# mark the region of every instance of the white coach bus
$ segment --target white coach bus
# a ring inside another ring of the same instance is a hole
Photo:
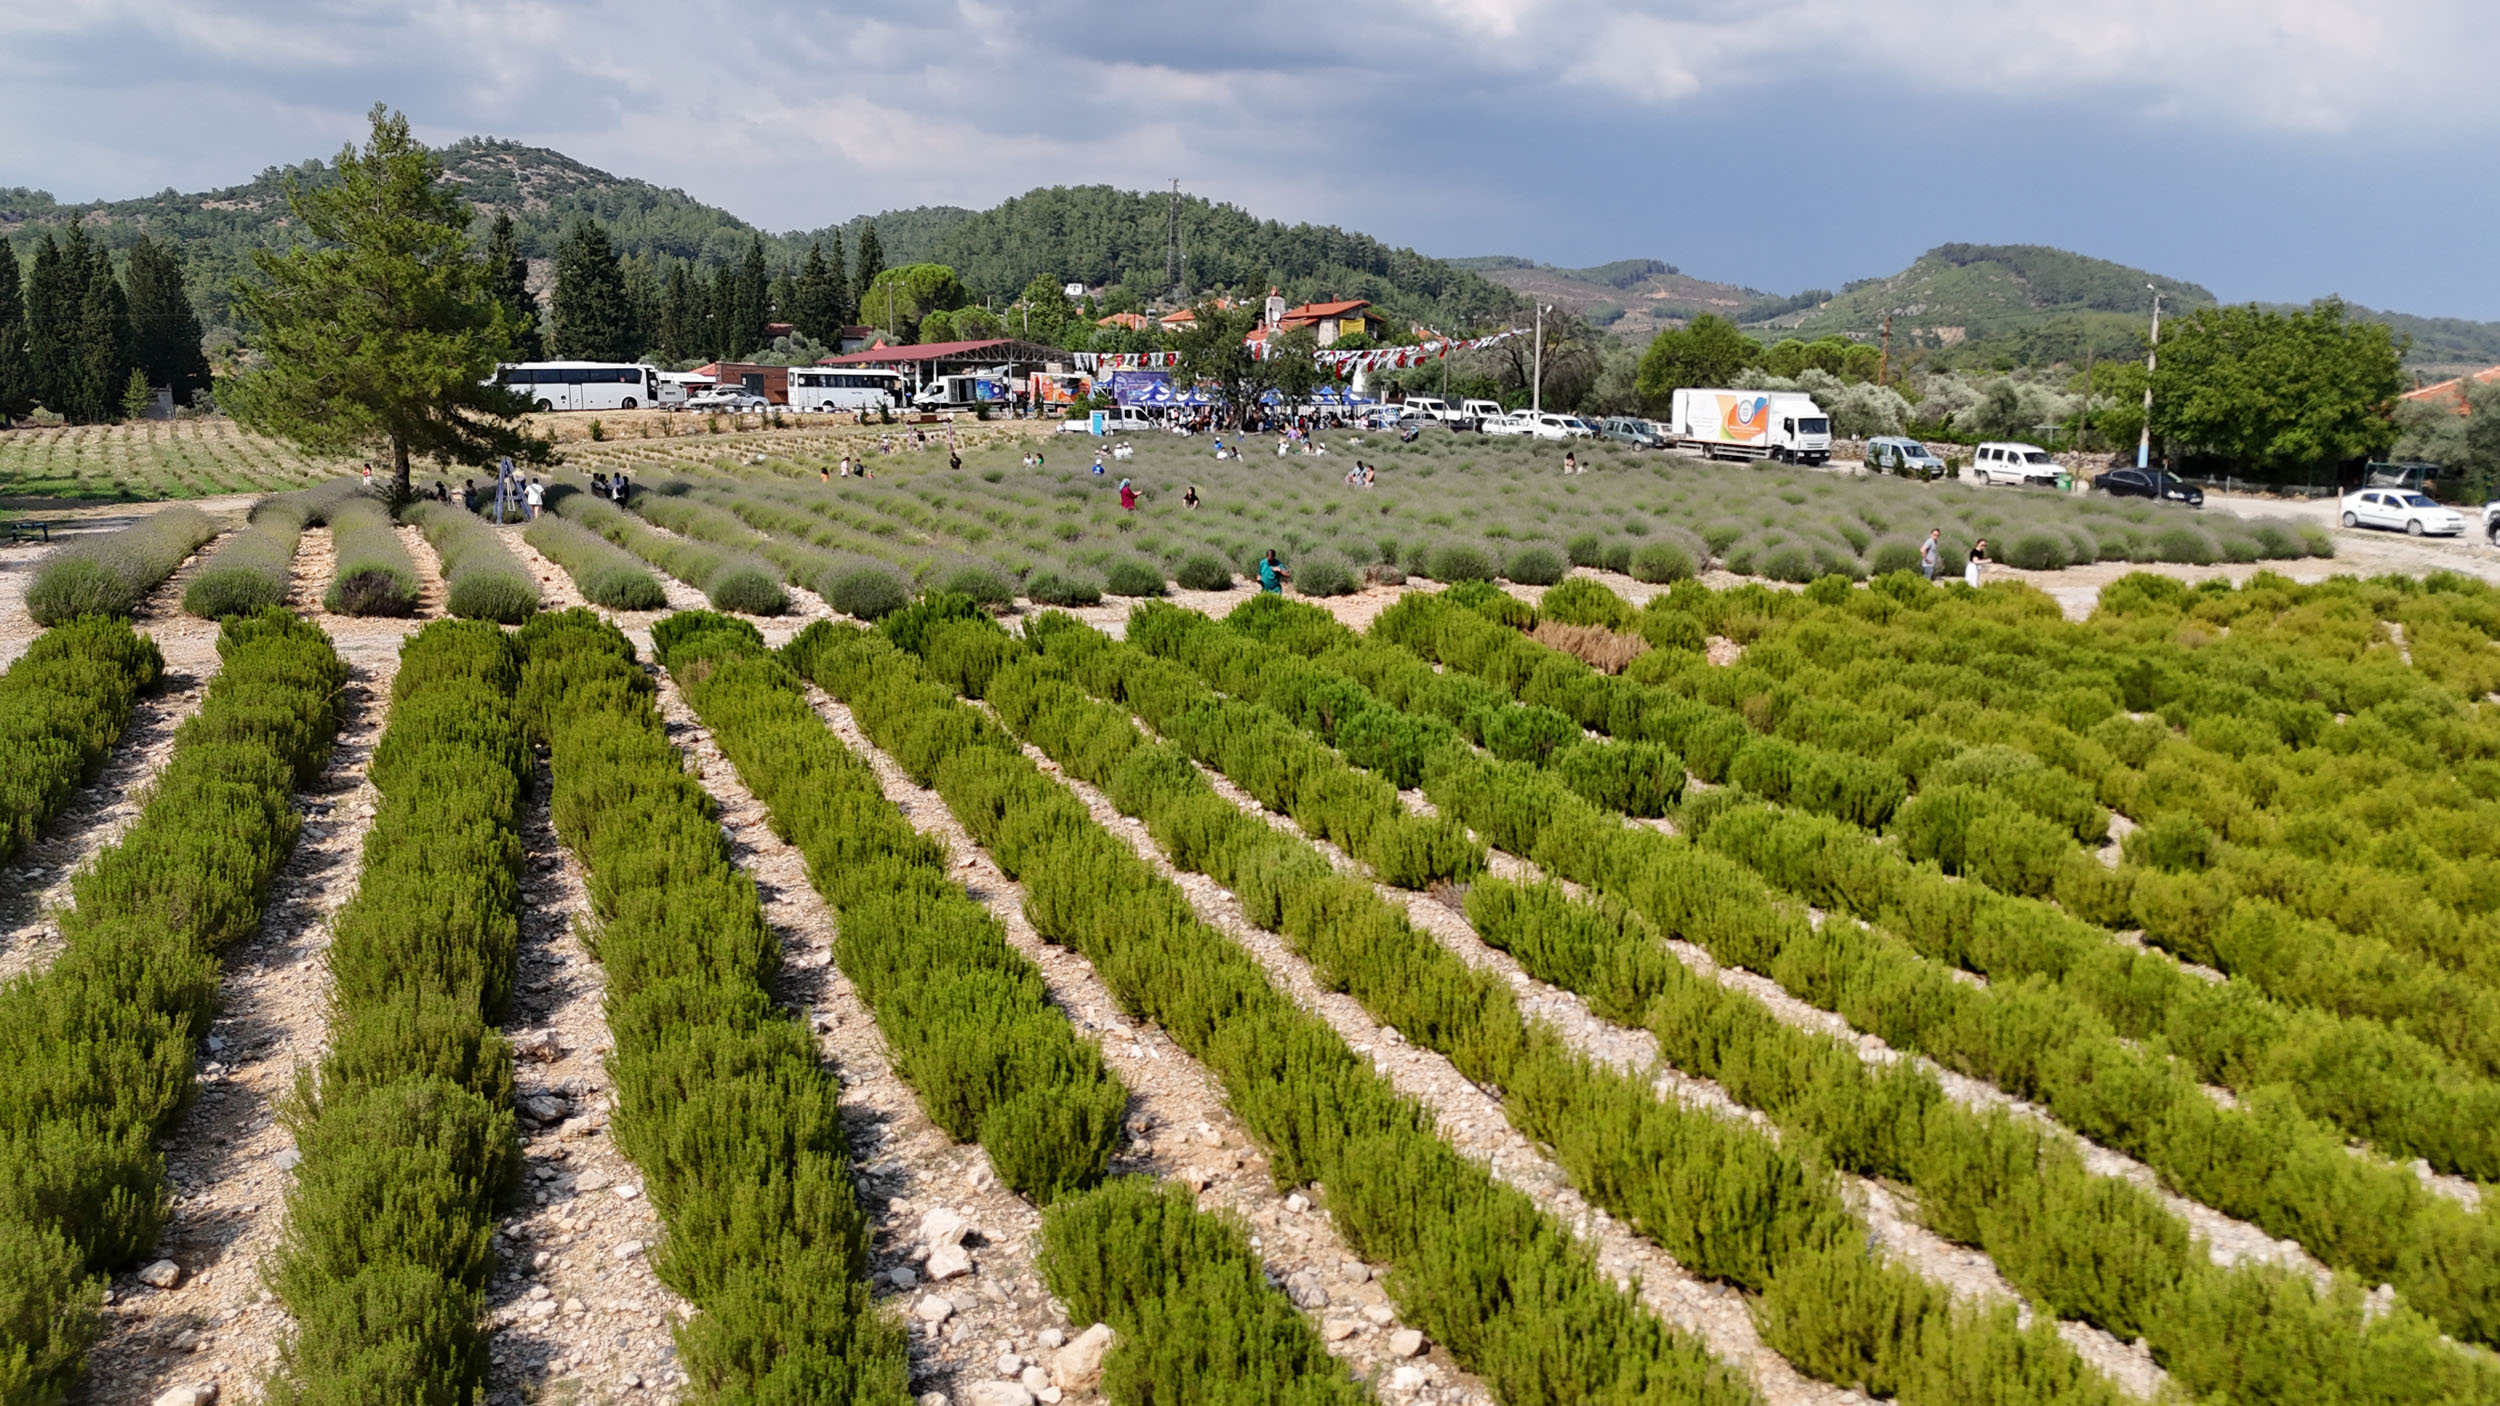
[[[840,368],[794,367],[788,373],[788,406],[795,411],[851,411],[898,407],[903,403],[903,377],[895,371],[853,367]]]
[[[604,363],[581,361],[552,361],[500,365],[496,381],[522,394],[540,411],[626,410],[678,406],[687,398],[684,385],[663,380],[656,367],[646,364]]]

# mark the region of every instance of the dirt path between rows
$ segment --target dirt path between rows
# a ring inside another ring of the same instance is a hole
[[[367,765],[384,726],[396,652],[371,660],[351,660],[344,721],[324,772],[297,800],[304,821],[294,851],[274,881],[260,926],[225,953],[219,1010],[202,1050],[195,1102],[159,1141],[166,1149],[172,1212],[154,1255],[180,1265],[183,1281],[171,1290],[146,1287],[132,1273],[115,1277],[107,1330],[90,1359],[87,1398],[98,1403],[146,1402],[176,1383],[216,1382],[224,1395],[253,1388],[274,1368],[290,1320],[260,1285],[264,1261],[279,1242],[295,1153],[292,1136],[276,1119],[301,1070],[316,1062],[326,1039],[330,977],[326,963],[331,917],[355,890],[362,841],[380,799],[367,778]]]
[[[1199,1206],[1239,1215],[1252,1229],[1251,1245],[1300,1306],[1319,1317],[1323,1341],[1356,1371],[1385,1383],[1401,1365],[1427,1371],[1443,1390],[1436,1400],[1486,1402],[1491,1396],[1479,1379],[1460,1370],[1437,1347],[1421,1362],[1398,1355],[1392,1341],[1401,1321],[1376,1279],[1380,1268],[1356,1258],[1323,1211],[1276,1187],[1267,1159],[1228,1108],[1215,1076],[1153,1025],[1128,1018],[1084,957],[1044,941],[1024,914],[1022,886],[1007,879],[932,789],[920,787],[866,737],[847,707],[811,687],[810,699],[844,742],[870,762],[886,795],[916,828],[943,841],[956,862],[955,874],[1001,923],[1011,944],[1040,967],[1053,1000],[1083,1034],[1099,1042],[1107,1063],[1131,1092],[1128,1146],[1113,1161],[1113,1171],[1181,1180],[1199,1192]],[[1033,1345],[1050,1346],[1037,1330],[1072,1328],[1054,1315],[1006,1312],[994,1301],[964,1310],[971,1324],[943,1329],[950,1341],[957,1332],[976,1350],[1030,1357]],[[917,1187],[932,1182],[939,1198],[958,1196],[941,1172],[919,1174],[901,1207],[905,1215],[928,1199]],[[857,1021],[863,1038],[882,1046],[862,1007]],[[1032,1236],[1034,1220],[1027,1208],[1022,1233]]]

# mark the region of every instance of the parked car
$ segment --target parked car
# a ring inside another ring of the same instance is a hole
[[[2136,496],[2182,503],[2200,508],[2205,501],[2202,489],[2162,470],[2144,468],[2122,467],[2102,474],[2092,481],[2092,487],[2114,496]]]
[[[2488,539],[2496,546],[2500,546],[2500,500],[2485,504],[2483,511],[2483,525]]]
[[[2055,485],[2061,470],[2047,451],[2036,446],[2017,442],[1992,442],[1980,444],[1975,452],[1971,470],[1973,479],[1980,484]]]
[[[1929,480],[1941,479],[1948,474],[1946,463],[1916,439],[1902,436],[1879,436],[1867,440],[1863,461],[1865,468],[1873,472]]]
[[[1610,417],[1601,421],[1598,427],[1599,436],[1610,441],[1627,444],[1639,448],[1664,448],[1664,440],[1647,420],[1629,417]]]
[[[1504,413],[1485,417],[1479,424],[1479,431],[1488,436],[1518,437],[1532,435],[1535,428],[1525,415]]]
[[[2366,488],[2345,495],[2341,501],[2341,523],[2348,528],[2367,526],[2402,530],[2411,535],[2462,535],[2465,525],[2463,515],[2421,493],[2412,490]]]
[[[1536,438],[1546,440],[1564,440],[1594,437],[1595,432],[1577,418],[1553,412],[1533,412],[1522,411],[1516,416],[1526,422],[1529,427],[1527,433]]]
[[[738,387],[719,387],[689,396],[685,404],[686,409],[700,411],[762,411],[770,408],[770,401],[763,395]]]
[[[1484,421],[1505,413],[1499,402],[1485,399],[1465,399],[1460,404],[1459,413],[1469,425],[1480,430]]]

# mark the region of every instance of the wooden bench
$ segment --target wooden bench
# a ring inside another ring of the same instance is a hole
[[[7,529],[9,542],[13,544],[36,539],[48,544],[48,521],[11,521],[4,524]]]

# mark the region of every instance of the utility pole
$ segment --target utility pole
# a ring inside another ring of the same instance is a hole
[[[1536,307],[1536,315],[1532,362],[1532,414],[1541,413],[1542,319],[1551,306],[1539,303]]]
[[[2143,423],[2140,433],[2137,468],[2149,467],[2149,443],[2150,421],[2153,405],[2152,378],[2156,369],[2160,325],[2161,293],[2157,287],[2148,283],[2147,287],[2154,293],[2150,340],[2147,361],[2147,382],[2143,398]]]
[[[1887,309],[1882,324],[1879,357],[1879,373],[1878,382],[1879,388],[1888,384],[1888,366],[1889,344],[1894,313]]]

